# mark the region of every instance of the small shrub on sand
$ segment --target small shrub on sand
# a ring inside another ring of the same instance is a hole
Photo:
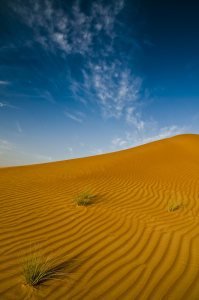
[[[24,254],[20,256],[19,261],[20,267],[21,265],[22,275],[24,276],[20,276],[23,280],[24,285],[31,287],[33,287],[42,283],[49,280],[64,280],[63,278],[67,275],[69,274],[64,270],[66,269],[67,261],[64,261],[64,260],[63,256],[59,256],[55,257],[51,254],[48,256],[45,255],[41,248],[37,248],[36,250],[32,250],[30,247],[30,252],[28,256],[24,255]]]
[[[171,212],[172,210],[172,212],[180,208],[181,206],[181,205],[177,200],[173,200],[169,202],[168,207],[168,211]]]
[[[75,195],[75,203],[79,206],[86,206],[90,204],[91,204],[91,203],[93,196],[92,197],[90,189],[86,188],[80,193]]]

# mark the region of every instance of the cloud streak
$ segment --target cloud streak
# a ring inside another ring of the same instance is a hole
[[[20,151],[20,153],[30,156],[32,156],[32,157],[37,159],[40,160],[51,161],[52,159],[52,157],[43,155],[34,154],[23,151]]]
[[[22,132],[22,130],[20,125],[18,121],[17,120],[16,126],[17,124],[17,129],[21,134]]]
[[[72,119],[73,120],[77,121],[78,122],[82,122],[82,120],[76,117],[75,116],[65,112],[64,114],[68,117]]]
[[[9,85],[10,83],[11,82],[5,81],[1,81],[0,79],[0,85]]]
[[[36,91],[39,93],[39,97],[40,97],[47,100],[48,101],[52,103],[55,103],[55,101],[50,92],[46,90],[42,91]]]
[[[10,141],[4,140],[0,140],[0,149],[5,150],[7,150],[12,151],[16,149],[14,148],[16,148],[14,144],[9,142]]]
[[[0,107],[6,107],[4,106],[13,108],[17,109],[21,109],[19,107],[13,106],[5,103],[1,103],[0,101]]]
[[[95,149],[90,151],[91,154],[95,155],[99,155],[103,154],[103,150],[99,148],[97,148]]]
[[[71,147],[66,148],[70,151],[71,156],[73,156],[73,148]]]

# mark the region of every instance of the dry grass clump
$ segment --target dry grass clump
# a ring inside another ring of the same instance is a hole
[[[49,280],[61,280],[65,281],[64,279],[68,274],[66,271],[67,261],[65,261],[63,256],[61,256],[53,257],[53,254],[46,256],[40,247],[33,250],[30,246],[30,252],[28,256],[24,254],[20,256],[19,261],[23,276],[20,276],[23,280],[24,285],[26,285],[30,287],[33,287],[42,283]]]
[[[86,206],[92,203],[92,198],[93,200],[94,196],[92,196],[91,190],[89,188],[85,188],[83,191],[78,194],[76,194],[74,198],[75,198],[75,203],[79,206]]]
[[[180,202],[179,204],[179,201],[175,200],[171,200],[168,205],[168,212],[174,211],[178,209],[182,206]]]

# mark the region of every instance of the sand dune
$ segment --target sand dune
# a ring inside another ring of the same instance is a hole
[[[36,165],[5,168],[0,168],[0,212],[1,216],[0,253],[0,299],[26,299],[26,291],[21,289],[18,266],[18,258],[21,248],[28,253],[30,244],[38,243],[47,253],[53,251],[60,254],[64,254],[71,262],[69,283],[50,281],[39,291],[39,295],[45,299],[54,300],[129,299],[172,300],[185,299],[190,300],[199,299],[199,140],[199,135],[181,135],[134,148],[109,154],[58,162]],[[92,188],[93,194],[97,195],[94,203],[86,207],[78,207],[74,205],[74,191],[79,191],[86,186]],[[168,212],[168,202],[173,199],[180,201],[181,207],[173,212]]]

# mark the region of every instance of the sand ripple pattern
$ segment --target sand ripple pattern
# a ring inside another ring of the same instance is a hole
[[[1,217],[0,230],[0,299],[20,299],[21,295],[18,265],[18,258],[21,248],[28,253],[30,243],[39,243],[46,251],[65,254],[68,260],[74,261],[68,284],[61,282],[48,282],[47,286],[41,289],[41,298],[52,300],[126,300],[179,300],[194,300],[199,299],[199,141],[199,135],[182,135],[130,149],[109,154],[65,161],[44,164],[0,169],[0,211]],[[79,191],[86,186],[91,188],[97,199],[92,205],[85,207],[78,207],[74,205],[73,196],[75,191]],[[169,199],[178,199],[182,205],[179,209],[173,212],[167,212]]]

